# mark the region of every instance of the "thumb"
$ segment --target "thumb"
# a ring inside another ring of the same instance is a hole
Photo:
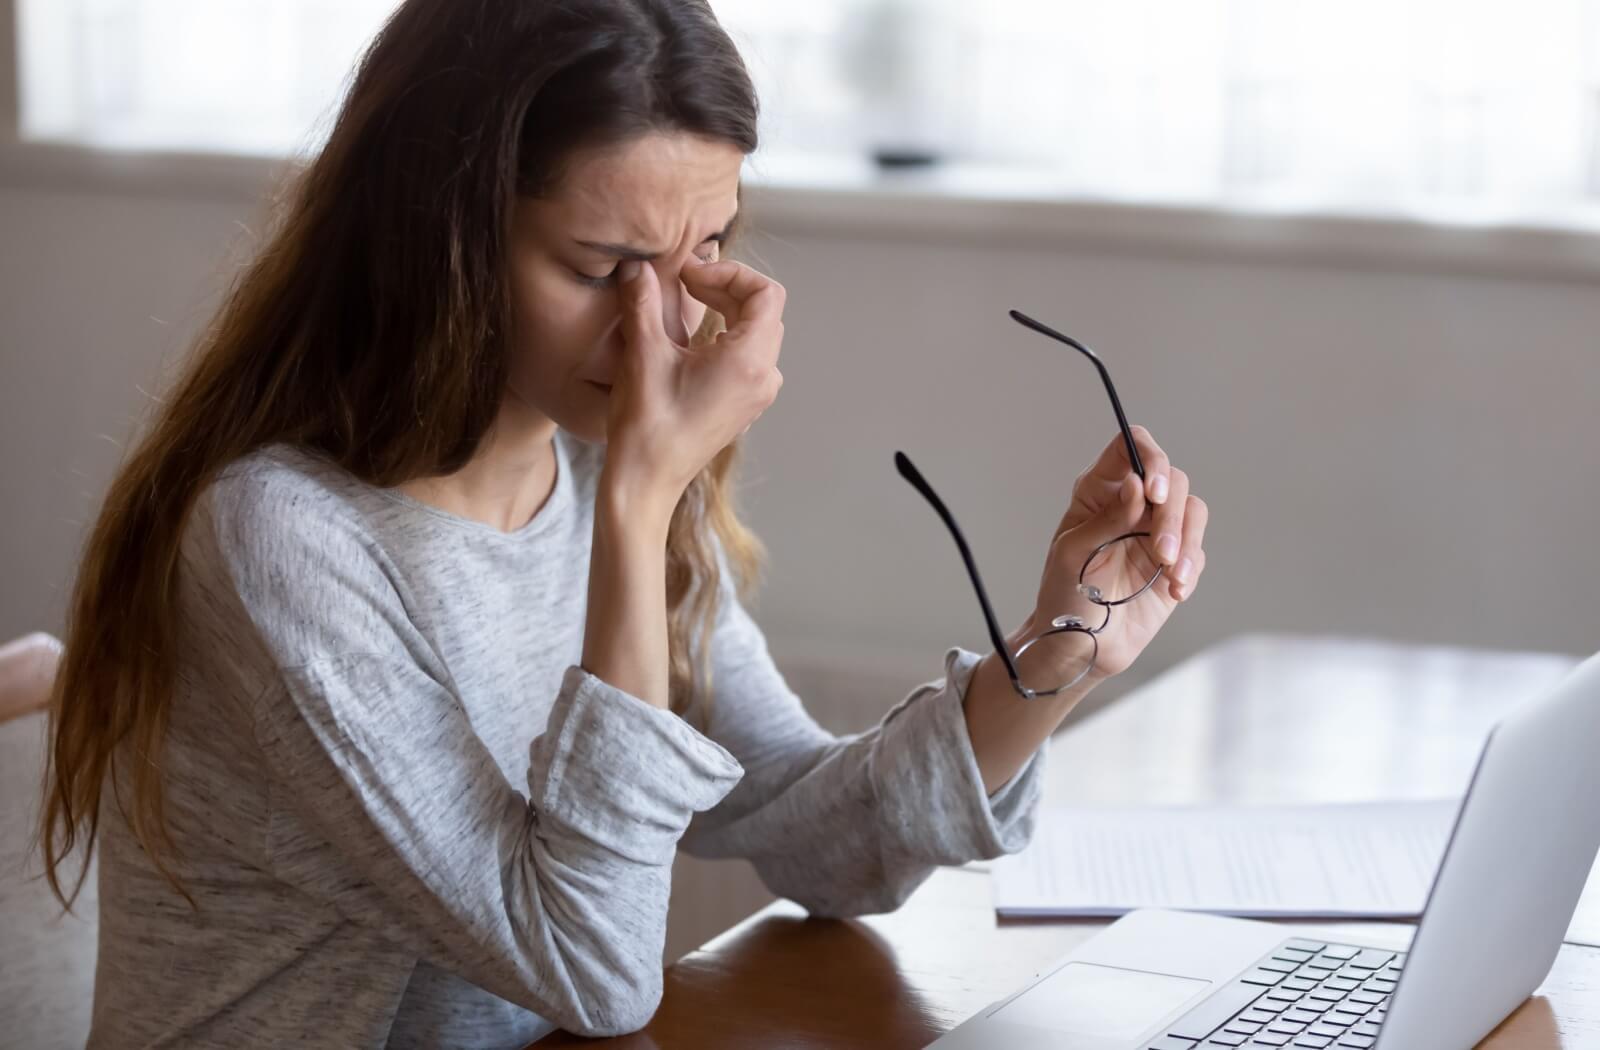
[[[1123,480],[1115,496],[1069,531],[1072,535],[1072,545],[1081,549],[1085,555],[1101,544],[1125,533],[1136,530],[1147,509],[1147,505],[1141,494],[1141,486],[1136,475],[1130,472]]]
[[[626,260],[619,265],[619,289],[622,302],[624,337],[629,346],[652,349],[668,339],[664,329],[659,282],[653,267],[634,260]]]

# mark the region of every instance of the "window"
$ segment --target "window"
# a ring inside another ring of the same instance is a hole
[[[20,0],[18,33],[22,96],[19,126],[24,137],[117,148],[197,150],[275,155],[315,148],[319,123],[332,114],[354,61],[394,3],[390,0]]]
[[[877,149],[930,151],[975,170],[1027,172],[1060,196],[1289,210],[1345,210],[1479,221],[1536,220],[1582,225],[1600,213],[1600,0],[897,0],[711,0],[744,52],[763,100],[766,159],[860,156]],[[392,0],[19,0],[23,136],[107,147],[282,154],[316,148],[361,48],[393,6]]]

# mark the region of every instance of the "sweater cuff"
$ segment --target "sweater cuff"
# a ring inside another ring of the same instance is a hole
[[[1032,838],[1042,792],[1048,740],[1040,745],[1015,775],[992,795],[986,793],[966,725],[962,700],[982,655],[956,646],[945,652],[945,679],[919,687],[886,716],[885,732],[895,739],[882,748],[878,780],[887,832],[906,850],[931,850],[928,863],[954,865],[1020,851]]]
[[[744,769],[731,753],[673,713],[654,706],[573,664],[566,669],[545,730],[530,746],[529,791],[546,834],[558,828],[641,863],[670,864],[679,841],[694,813],[712,808],[742,779]]]

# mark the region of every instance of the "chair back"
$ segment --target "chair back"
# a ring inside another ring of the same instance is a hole
[[[40,853],[34,844],[47,744],[45,709],[60,653],[60,643],[48,635],[32,635],[0,647],[0,1044],[49,1050],[81,1050],[88,1038],[97,950],[97,874],[92,866],[71,914],[65,914],[43,878]],[[64,876],[76,876],[71,865]]]

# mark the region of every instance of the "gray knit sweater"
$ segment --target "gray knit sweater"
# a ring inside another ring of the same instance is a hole
[[[714,704],[704,730],[608,684],[581,668],[593,506],[604,447],[557,432],[555,489],[533,520],[510,534],[364,483],[309,453],[279,444],[236,461],[206,491],[185,531],[180,579],[180,671],[163,761],[173,869],[199,906],[194,910],[156,871],[106,791],[99,862],[100,934],[91,1047],[520,1047],[557,1027],[596,1036],[641,1028],[659,1003],[671,865],[678,845],[701,857],[748,857],[769,888],[821,916],[893,910],[936,867],[1019,850],[1032,834],[1045,749],[994,795],[986,797],[962,717],[961,696],[981,655],[956,646],[944,654],[942,677],[915,688],[871,731],[839,738],[816,725],[774,666],[762,634],[735,596],[727,573],[712,643]]]

